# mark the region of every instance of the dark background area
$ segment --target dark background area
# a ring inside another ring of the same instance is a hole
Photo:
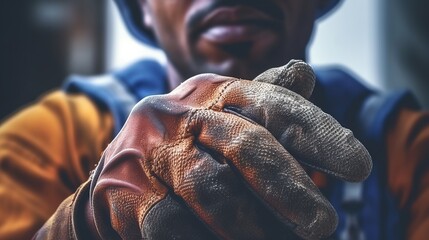
[[[54,88],[58,88],[69,73],[92,74],[99,73],[104,70],[104,63],[105,39],[104,35],[105,25],[105,0],[33,0],[29,1],[17,0],[2,0],[0,6],[0,120],[26,104],[36,99],[42,94]]]
[[[108,0],[33,0],[29,1],[17,0],[2,0],[0,6],[0,120],[4,118],[24,105],[38,98],[42,94],[61,85],[67,76],[72,73],[83,74],[97,74],[105,71],[106,61],[106,5]],[[425,107],[429,108],[429,38],[429,15],[427,11],[429,7],[429,2],[424,0],[383,0],[381,8],[380,19],[382,23],[382,55],[381,59],[385,78],[381,80],[386,87],[392,89],[403,87],[411,88],[417,95]]]
[[[428,12],[429,8],[429,1],[425,0],[384,0],[383,6],[382,23],[385,26],[382,39],[384,48],[382,57],[384,68],[384,73],[385,79],[382,79],[386,87],[390,89],[402,88],[405,87],[411,89],[417,96],[425,109],[429,109],[429,16]]]

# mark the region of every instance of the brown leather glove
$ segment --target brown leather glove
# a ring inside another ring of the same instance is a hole
[[[334,209],[322,195],[302,168],[300,163],[348,181],[360,181],[367,177],[372,167],[370,156],[361,143],[353,137],[352,133],[296,92],[306,97],[310,97],[314,83],[314,75],[309,66],[302,62],[295,61],[282,68],[269,70],[252,81],[243,80],[210,74],[199,75],[188,80],[169,94],[145,98],[136,105],[122,130],[106,150],[93,176],[91,183],[89,217],[96,227],[97,233],[102,239],[207,239],[219,237],[226,239],[283,239],[285,230],[290,229],[301,237],[311,239],[327,237],[336,229],[337,217]],[[279,84],[283,87],[263,82]]]

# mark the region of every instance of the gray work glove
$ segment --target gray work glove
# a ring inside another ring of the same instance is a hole
[[[361,181],[369,175],[372,165],[368,152],[349,130],[344,128],[335,120],[307,100],[314,86],[314,75],[310,67],[302,62],[294,61],[282,68],[269,70],[252,81],[210,74],[199,75],[186,81],[169,94],[149,97],[144,99],[136,105],[122,130],[106,150],[92,178],[89,216],[93,220],[100,237],[104,239],[207,239],[219,237],[225,239],[285,239],[288,228],[304,239],[326,238],[336,229],[337,219],[335,211],[304,171],[301,164],[348,181]]]

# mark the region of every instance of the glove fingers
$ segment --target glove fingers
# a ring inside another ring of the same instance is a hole
[[[165,199],[161,200],[149,210],[143,222],[142,231],[143,239],[171,239],[196,240],[200,239],[215,240],[216,238],[212,232],[187,208],[176,199],[169,194],[168,194]]]
[[[305,164],[329,174],[348,181],[359,181],[365,179],[369,174],[372,167],[371,159],[366,149],[353,135],[351,131],[343,127],[332,117],[299,95],[284,88],[269,84],[242,80],[232,83],[224,92],[222,100],[217,102],[213,110],[229,112],[255,122],[267,129],[296,159]]]
[[[184,202],[175,196],[168,194],[166,198],[160,201],[147,213],[142,226],[142,233],[143,239],[160,239],[209,240],[213,240],[217,239],[216,234],[211,231],[209,227],[202,222],[199,218],[186,207]],[[258,216],[257,220],[259,224],[264,230],[264,237],[261,239],[275,239],[279,240],[283,239],[287,240],[296,239],[300,239],[287,228],[282,225],[275,216],[268,211],[265,207],[258,202],[258,208],[255,209]],[[248,234],[244,235],[240,233],[241,236],[230,237],[230,239],[258,239],[256,235],[251,236]],[[236,227],[233,225],[229,227]]]
[[[276,68],[269,69],[258,76],[253,80],[255,81],[268,83],[286,88],[302,96],[307,99],[309,99],[313,91],[315,84],[315,76],[313,71],[311,67],[306,63],[302,61],[298,60],[291,60],[287,65]]]
[[[287,225],[293,228],[294,232],[305,238],[314,238],[327,237],[335,230],[337,222],[335,211],[327,200],[322,195],[298,163],[276,140],[267,130],[262,127],[239,118],[233,115],[206,110],[201,110],[195,112],[190,128],[197,137],[198,141],[206,147],[225,157],[232,166],[237,170],[254,193],[275,212],[280,214],[280,219]]]
[[[261,222],[263,211],[268,211],[255,198],[246,187],[241,179],[237,177],[228,165],[220,163],[216,160],[207,152],[194,146],[192,141],[190,145],[184,146],[180,146],[176,145],[163,147],[154,152],[156,156],[156,162],[165,167],[161,168],[154,167],[154,172],[163,181],[174,190],[174,194],[180,197],[193,212],[218,236],[224,239],[265,239],[273,234],[272,232],[282,232],[278,229],[274,231],[272,226],[265,225]],[[164,171],[166,165],[171,163],[170,168],[176,171]],[[172,160],[181,158],[179,161]],[[280,225],[282,229],[286,227]]]
[[[223,111],[233,113],[243,118],[257,123],[266,128],[297,160],[314,168],[348,181],[361,181],[369,175],[372,167],[371,159],[367,151],[348,129],[343,128],[336,120],[298,94],[286,88],[263,82],[241,80],[210,74],[196,76],[188,80],[169,94],[167,100],[180,102],[185,106],[197,108],[206,108],[216,111]],[[256,80],[261,81],[268,81],[272,78],[276,78],[272,83],[279,84],[293,89],[304,96],[308,96],[312,89],[314,78],[308,66],[301,62],[295,63],[290,65],[292,74],[287,75],[289,70],[274,69],[260,75]],[[276,77],[277,72],[287,77]],[[293,81],[296,77],[300,81]]]

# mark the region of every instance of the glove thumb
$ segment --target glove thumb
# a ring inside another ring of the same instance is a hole
[[[302,96],[308,100],[311,95],[315,85],[315,75],[310,65],[300,60],[291,60],[289,63],[283,66],[275,68],[272,68],[264,72],[255,78],[254,81],[264,82],[272,84],[286,88]]]

